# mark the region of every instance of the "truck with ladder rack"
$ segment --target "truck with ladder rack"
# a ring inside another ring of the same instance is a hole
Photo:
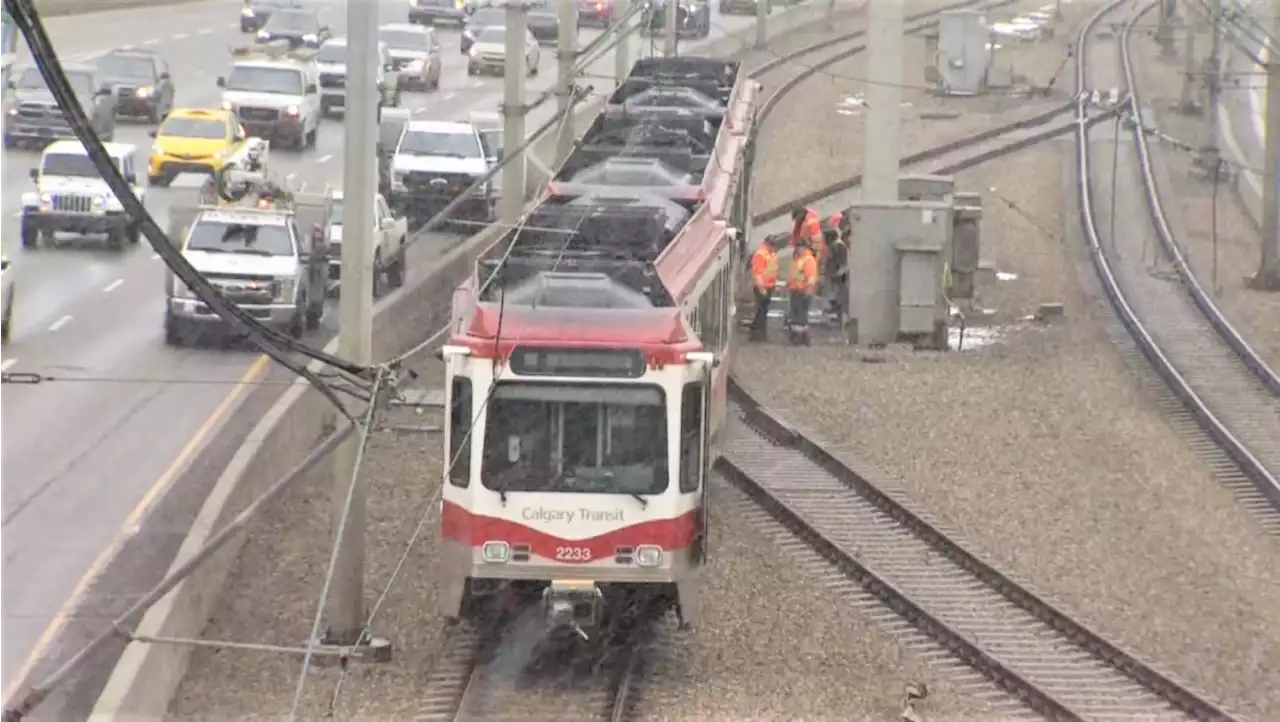
[[[303,193],[257,173],[232,168],[200,181],[187,206],[176,201],[170,211],[170,237],[186,259],[219,293],[258,321],[300,338],[304,331],[318,329],[324,313],[328,279],[329,249],[325,235],[303,232],[323,222],[330,189],[326,187],[317,193]],[[166,344],[183,345],[204,330],[225,329],[226,323],[180,279],[167,271],[165,284],[166,302],[164,325]],[[172,187],[181,190],[193,188],[194,174],[181,174]]]
[[[445,560],[440,612],[451,617],[468,617],[478,601],[507,590],[540,592],[547,628],[587,636],[613,613],[647,601],[673,610],[685,625],[699,621],[698,580],[708,540],[706,483],[713,439],[724,419],[728,376],[733,354],[734,288],[744,264],[739,236],[749,228],[749,166],[759,85],[745,77],[739,62],[687,57],[638,60],[626,82],[636,86],[695,87],[720,109],[684,119],[641,107],[630,113],[598,116],[524,221],[479,257],[475,274],[454,292],[450,338],[440,352],[446,371],[448,459],[441,515],[441,547]]]

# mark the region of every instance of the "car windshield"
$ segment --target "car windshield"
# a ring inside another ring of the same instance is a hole
[[[181,118],[169,116],[160,127],[156,135],[166,135],[187,138],[227,138],[227,123],[213,118]]]
[[[505,11],[494,8],[481,8],[471,15],[467,22],[470,27],[477,28],[492,25],[502,26],[505,22]]]
[[[303,75],[301,71],[285,68],[245,66],[234,67],[225,85],[228,90],[295,95],[303,95]]]
[[[475,40],[478,43],[495,44],[503,44],[505,41],[505,27],[501,26],[484,26],[476,35]]]
[[[302,11],[280,10],[273,13],[267,22],[263,25],[263,30],[269,33],[296,34],[316,33],[319,28],[319,21],[313,13]]]
[[[47,176],[98,178],[102,175],[93,162],[87,155],[66,153],[51,153],[45,155],[42,167],[42,174]],[[119,168],[118,159],[116,163]]]
[[[567,385],[563,384],[499,382],[489,403],[483,442],[482,480],[486,488],[499,491],[532,491],[643,495],[661,493],[668,487],[666,405],[661,389],[650,386],[606,384]]]
[[[343,224],[343,211],[344,207],[342,199],[331,199],[329,203],[327,217],[326,221],[328,225],[332,225],[339,226]]]
[[[66,71],[65,75],[68,82],[77,96],[82,99],[88,98],[92,95],[93,81],[92,73],[80,71]]]
[[[403,154],[423,156],[461,158],[482,158],[481,150],[475,136],[471,133],[419,132],[407,132],[401,141],[398,152]]]
[[[422,33],[403,30],[384,30],[379,32],[379,39],[387,44],[389,48],[400,50],[424,50],[426,46],[426,34]]]
[[[323,63],[341,64],[346,62],[347,48],[346,43],[339,43],[329,42],[322,45],[317,55],[317,61]]]
[[[23,71],[15,83],[16,87],[24,89],[42,89],[46,87],[45,82],[40,72],[37,68],[28,68]]]
[[[98,64],[99,71],[107,77],[149,80],[154,79],[154,66],[151,58],[133,55],[117,54],[110,54],[103,57]]]
[[[185,249],[217,253],[248,253],[267,256],[294,256],[293,244],[284,225],[253,225],[224,221],[202,220],[192,225]]]
[[[481,131],[480,134],[481,143],[484,149],[485,156],[489,158],[495,158],[502,155],[503,145],[503,133],[501,130]]]

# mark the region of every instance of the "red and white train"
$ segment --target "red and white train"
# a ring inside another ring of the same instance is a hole
[[[465,617],[473,600],[509,588],[541,590],[550,627],[584,632],[621,607],[640,602],[670,605],[685,626],[698,622],[698,577],[708,549],[707,483],[713,439],[723,423],[733,348],[734,290],[744,267],[753,130],[759,85],[746,78],[739,63],[697,57],[640,60],[555,178],[522,229],[497,242],[477,263],[476,274],[455,292],[451,338],[440,354],[447,366],[447,457],[442,508],[443,576],[442,613]]]

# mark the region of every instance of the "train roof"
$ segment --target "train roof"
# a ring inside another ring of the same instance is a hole
[[[634,88],[683,87],[723,109],[719,114],[681,116],[644,106],[619,114],[598,116],[550,182],[538,206],[477,260],[477,274],[461,288],[454,302],[459,334],[470,339],[497,332],[490,314],[503,313],[522,322],[542,343],[569,342],[564,336],[605,345],[648,343],[673,344],[698,343],[682,317],[682,305],[708,267],[723,251],[731,235],[725,227],[734,205],[733,190],[741,173],[757,84],[744,93],[740,63],[705,58],[681,57],[638,60],[626,82]],[[504,322],[502,336],[520,337],[520,333]],[[459,302],[475,303],[473,312],[458,309]]]

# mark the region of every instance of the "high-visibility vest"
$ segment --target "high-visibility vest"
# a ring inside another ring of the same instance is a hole
[[[794,247],[800,238],[804,238],[815,244],[822,243],[822,232],[820,220],[817,215],[813,210],[809,209],[806,213],[805,217],[800,225],[799,231],[793,226],[790,238],[790,245]]]
[[[794,256],[792,261],[788,286],[788,291],[810,294],[816,293],[817,277],[818,273],[817,262],[812,252],[807,249],[802,249]]]
[[[753,254],[751,262],[753,280],[757,288],[764,290],[771,290],[776,286],[778,271],[778,260],[775,252],[768,245],[761,245]]]

